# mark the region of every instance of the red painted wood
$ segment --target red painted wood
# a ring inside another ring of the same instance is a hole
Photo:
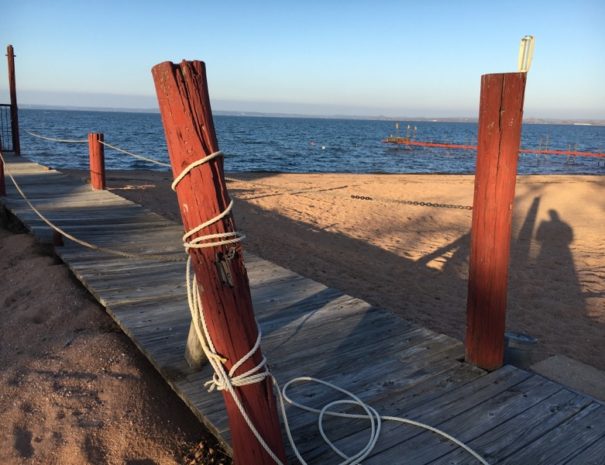
[[[4,163],[1,159],[0,162],[0,196],[6,196],[6,189],[5,178],[4,167]]]
[[[204,63],[199,61],[184,61],[177,65],[167,61],[152,68],[173,173],[175,177],[191,163],[219,149],[214,129]],[[221,281],[214,263],[218,252],[227,252],[233,245],[191,250],[192,261],[201,295],[210,334],[218,352],[229,359],[225,364],[228,369],[252,348],[257,338],[257,327],[253,312],[247,275],[243,260],[241,244],[236,244],[236,256],[231,262],[233,288]],[[177,187],[177,195],[185,230],[189,230],[222,212],[230,201],[224,177],[222,158],[216,158],[190,172]],[[237,389],[243,404],[257,428],[275,453],[285,462],[285,454],[271,381],[266,381]],[[229,394],[224,394],[232,437],[235,464],[256,465],[275,463],[258,442],[241,416]],[[207,229],[202,234],[208,234],[235,231],[235,224],[231,215]],[[242,374],[260,362],[262,353],[258,352],[237,371]]]
[[[52,243],[55,246],[64,246],[63,235],[58,232],[53,230]]]
[[[101,143],[104,139],[104,135],[101,133],[89,133],[88,135],[90,171],[91,186],[93,190],[104,190],[106,187],[106,180],[104,158],[104,147]]]
[[[8,44],[7,49],[8,73],[11,110],[11,123],[12,135],[13,151],[16,155],[20,155],[20,141],[18,117],[17,95],[16,88],[16,81],[14,59],[15,58],[13,46]]]
[[[466,360],[488,370],[497,369],[503,364],[505,320],[507,300],[507,289],[512,213],[522,121],[524,94],[526,79],[526,73],[508,73],[482,75],[480,105],[477,164],[476,169],[472,224],[467,307]]]

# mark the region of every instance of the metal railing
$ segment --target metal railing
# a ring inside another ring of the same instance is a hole
[[[11,113],[11,104],[0,104],[0,150],[4,152],[13,152],[14,148],[12,132]]]

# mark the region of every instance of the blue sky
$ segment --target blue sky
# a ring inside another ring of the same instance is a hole
[[[17,55],[17,76],[20,104],[39,104],[147,108],[156,106],[150,67],[165,60],[203,59],[208,68],[210,90],[214,109],[319,114],[410,116],[477,116],[481,73],[515,71],[520,37],[530,33],[536,37],[536,51],[527,86],[525,112],[528,117],[576,118],[605,118],[605,2],[599,1],[421,1],[224,1],[57,1],[0,0],[0,45],[14,44]],[[7,101],[5,63],[0,68],[0,100]]]

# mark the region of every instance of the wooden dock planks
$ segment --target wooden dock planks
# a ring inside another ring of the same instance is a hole
[[[352,391],[385,415],[404,416],[438,427],[471,445],[492,464],[569,464],[602,463],[605,450],[605,406],[539,376],[508,366],[489,374],[463,362],[464,348],[459,341],[434,333],[380,309],[249,254],[246,260],[256,315],[263,332],[263,348],[275,376],[281,384],[296,376],[313,376],[330,381]],[[69,232],[101,246],[152,254],[160,252],[174,261],[124,258],[85,249],[70,242],[56,251],[190,408],[227,446],[230,436],[221,395],[204,391],[202,384],[212,376],[208,367],[197,373],[188,368],[183,356],[190,319],[186,302],[181,227],[107,191],[93,192],[80,182],[21,158],[8,157],[7,167],[37,207]],[[386,422],[374,453],[364,464],[438,464],[477,463],[467,453],[429,432],[408,425]],[[305,459],[311,464],[322,464],[337,458],[322,441],[315,425],[317,416],[288,407],[290,423]],[[327,419],[328,433],[338,446],[352,453],[368,441],[365,420]],[[40,239],[50,238],[49,228],[37,218],[7,180],[7,197],[1,201]],[[304,384],[292,388],[292,397],[316,407],[338,398],[337,394],[316,386]]]

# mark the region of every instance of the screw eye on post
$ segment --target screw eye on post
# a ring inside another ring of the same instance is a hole
[[[527,73],[530,68],[533,56],[534,50],[534,37],[530,35],[526,35],[521,40],[518,59],[518,71]]]

